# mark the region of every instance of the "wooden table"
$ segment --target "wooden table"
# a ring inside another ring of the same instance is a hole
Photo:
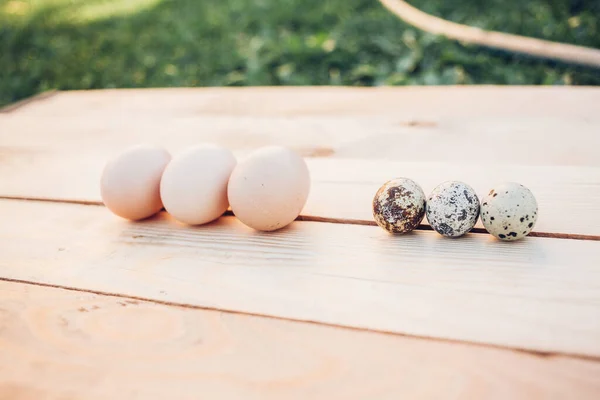
[[[331,399],[548,398],[599,399],[600,390],[600,89],[545,87],[428,87],[363,89],[329,88],[168,89],[61,92],[34,99],[0,111],[0,399]],[[164,215],[135,224],[119,219],[100,206],[99,176],[107,158],[140,141],[162,144],[175,154],[187,146],[211,140],[231,148],[239,157],[264,144],[284,144],[305,155],[312,175],[311,195],[300,219],[285,229],[268,234],[251,231],[229,215],[208,226],[186,227]],[[534,233],[523,241],[505,244],[478,230],[456,240],[445,239],[425,227],[407,236],[392,236],[373,224],[369,202],[383,181],[399,176],[414,178],[428,192],[439,183],[451,179],[466,181],[482,194],[499,181],[515,180],[531,188],[539,201],[540,217]]]

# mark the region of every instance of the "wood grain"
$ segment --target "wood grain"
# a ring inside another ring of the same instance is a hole
[[[465,399],[480,398],[501,399],[560,398],[595,399],[600,391],[600,363],[560,356],[544,357],[513,351],[351,330],[219,312],[159,305],[142,301],[12,283],[0,282],[0,398],[15,400],[102,399],[197,399],[201,392],[203,398],[224,399],[389,399],[408,398],[431,399],[448,398]]]
[[[225,217],[210,226],[192,228],[179,225],[163,213],[156,218],[139,223],[130,223],[114,217],[103,207],[66,204],[2,200],[0,204],[0,277],[134,296],[197,306],[414,335],[458,340],[548,352],[600,357],[600,242],[531,238],[516,243],[502,243],[486,235],[470,234],[459,240],[447,240],[432,232],[421,231],[405,236],[392,236],[377,227],[304,222],[296,222],[286,229],[268,235],[251,231],[232,217]]]

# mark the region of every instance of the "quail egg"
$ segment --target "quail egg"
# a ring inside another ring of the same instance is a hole
[[[491,190],[487,196],[482,199],[481,214],[481,219],[484,226],[489,233],[502,240],[512,241],[520,239],[528,235],[534,227],[538,216],[538,206],[535,198],[531,191],[523,185],[512,182],[508,182],[496,186]]]
[[[425,194],[419,185],[415,182],[406,178],[398,178],[389,181],[379,188],[375,195],[372,203],[374,219],[379,226],[392,233],[406,233],[412,231],[420,224],[424,217],[425,213]]]
[[[474,190],[467,184],[457,181],[449,181],[438,185],[431,193],[427,200],[426,211],[427,219],[432,228],[443,236],[452,237],[458,237],[463,235],[470,231],[476,223],[479,216],[480,208],[479,200]]]

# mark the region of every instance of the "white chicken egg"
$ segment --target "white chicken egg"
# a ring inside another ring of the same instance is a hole
[[[172,157],[164,148],[151,145],[139,145],[128,149],[108,162],[102,173],[100,185],[102,201],[109,210],[120,217],[132,220],[139,220],[152,216],[163,208],[160,196],[160,182],[163,171]]]
[[[161,198],[165,208],[175,219],[185,224],[194,225],[206,224],[220,217],[228,209],[227,186],[230,175],[236,164],[236,159],[230,150],[220,146],[208,144],[193,147],[176,156],[168,165],[163,174],[160,189]]]
[[[284,227],[296,219],[306,203],[310,189],[310,178],[309,171],[305,162],[299,155],[287,148],[279,146],[268,146],[260,149],[252,153],[237,165],[230,177],[228,188],[229,201],[233,212],[239,220],[249,227],[263,231],[271,231]]]

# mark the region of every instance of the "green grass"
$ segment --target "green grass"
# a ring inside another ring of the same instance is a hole
[[[30,0],[0,0],[0,106],[48,89],[126,88],[137,87],[264,85],[409,85],[452,84],[600,84],[600,71],[533,59],[474,46],[466,46],[421,32],[403,23],[373,0]],[[423,10],[448,19],[484,28],[600,48],[600,0],[427,0],[416,2]]]

